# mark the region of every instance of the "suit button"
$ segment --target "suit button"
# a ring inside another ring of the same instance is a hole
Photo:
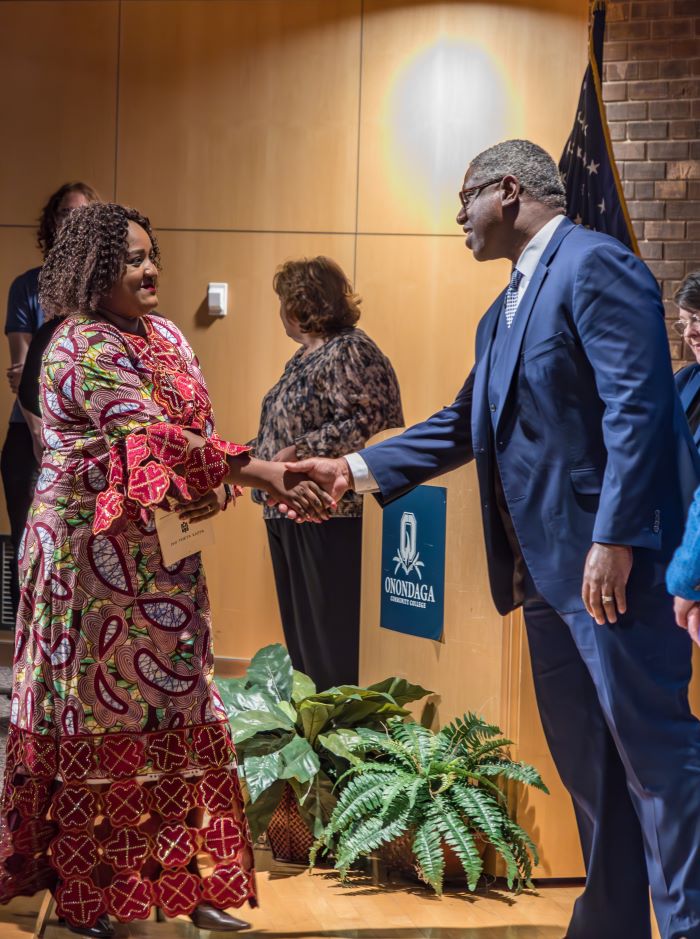
[[[496,405],[492,403],[490,405],[490,410],[494,413],[496,409]]]

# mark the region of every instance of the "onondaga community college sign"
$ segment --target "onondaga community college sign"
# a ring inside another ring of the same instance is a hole
[[[443,632],[446,507],[446,488],[420,485],[415,490],[386,506],[383,511],[381,606],[380,621],[381,627],[439,641]]]

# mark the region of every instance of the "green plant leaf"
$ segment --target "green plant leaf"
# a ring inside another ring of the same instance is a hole
[[[277,708],[288,717],[291,721],[295,723],[297,719],[297,711],[296,707],[293,703],[286,701],[280,701],[274,706]]]
[[[261,756],[279,750],[289,742],[296,735],[294,731],[271,731],[251,737],[244,741],[237,743],[235,748],[239,763],[250,756]]]
[[[372,725],[378,726],[393,717],[405,717],[409,715],[409,711],[397,704],[387,695],[375,692],[363,692],[362,694],[349,696],[337,701],[331,715],[332,722],[335,727],[345,727],[349,728]]]
[[[357,685],[348,685],[334,686],[318,693],[317,697],[327,697],[335,699],[342,699],[352,697],[360,698],[363,692],[368,690]]]
[[[227,713],[230,713],[232,706],[232,697],[235,695],[248,693],[246,678],[241,677],[237,678],[216,678],[216,685]]]
[[[322,835],[325,827],[329,820],[336,805],[337,800],[333,792],[332,782],[324,772],[320,770],[311,782],[304,802],[299,804],[300,815],[311,832],[318,838]]]
[[[392,840],[406,832],[409,812],[404,799],[404,805],[398,802],[394,803],[390,812],[383,818],[377,815],[373,815],[348,828],[338,839],[336,868],[344,872],[361,856],[366,856],[374,851],[378,847]]]
[[[412,849],[419,867],[420,875],[425,882],[432,886],[437,895],[441,897],[443,890],[444,866],[444,855],[440,831],[427,819],[416,830],[412,843]]]
[[[488,839],[494,848],[502,857],[506,865],[506,878],[510,888],[519,875],[518,862],[508,842],[508,836],[504,832],[503,823],[508,817],[505,809],[485,791],[477,787],[458,784],[450,790],[450,800],[463,818],[468,818],[474,828],[480,830]]]
[[[311,783],[307,781],[303,783],[299,782],[296,778],[291,778],[287,781],[292,790],[297,803],[300,806],[306,799],[310,789]]]
[[[336,756],[350,763],[358,763],[361,759],[353,753],[349,746],[360,743],[361,739],[356,731],[345,728],[341,728],[336,731],[325,734],[319,734],[316,739],[317,745],[323,747]]]
[[[405,722],[399,717],[389,717],[382,730],[361,725],[354,730],[337,725],[336,716],[345,708],[366,704],[369,699],[353,689],[331,718],[330,729],[316,739],[319,749],[351,764],[336,780],[337,803],[314,848],[336,851],[336,867],[343,879],[354,860],[395,835],[424,828],[414,851],[423,876],[439,894],[442,888],[443,867],[442,846],[447,843],[460,859],[470,890],[476,887],[483,865],[474,835],[488,839],[505,860],[508,881],[519,890],[530,881],[535,850],[531,839],[509,816],[505,792],[497,784],[501,779],[535,785],[542,780],[532,767],[509,760],[504,748],[508,745],[499,728],[470,713],[437,733],[412,721]]]
[[[429,820],[442,834],[445,840],[454,851],[461,863],[465,872],[469,889],[473,891],[476,887],[483,868],[483,864],[473,837],[464,821],[443,796],[438,795],[434,797],[432,808],[429,815]]]
[[[296,736],[278,752],[281,762],[279,770],[279,776],[284,779],[295,779],[302,783],[306,783],[313,779],[320,769],[319,758],[307,741],[301,737]]]
[[[355,820],[363,818],[368,815],[377,815],[382,805],[383,792],[386,786],[386,774],[368,771],[361,776],[350,780],[343,789],[328,825],[327,833],[330,837],[335,831],[341,831]]]
[[[315,695],[317,692],[316,686],[310,677],[298,670],[293,670],[293,681],[291,698],[293,702],[297,704],[306,698]]]
[[[404,807],[407,805],[411,808],[408,798],[408,794],[413,778],[410,774],[403,772],[399,770],[394,774],[394,778],[387,781],[382,798],[382,806],[380,814],[383,819],[388,817],[392,813],[396,800],[400,801]]]
[[[504,820],[504,828],[510,836],[510,845],[518,861],[520,872],[520,880],[515,884],[518,892],[522,889],[523,883],[527,886],[531,886],[532,863],[539,864],[539,856],[535,844],[526,832],[514,821],[509,818]]]
[[[500,759],[479,767],[480,774],[486,776],[499,777],[532,786],[546,793],[550,793],[538,771],[530,765],[522,762]]]
[[[225,679],[221,681],[217,679],[217,686],[229,718],[243,711],[252,710],[267,710],[277,703],[275,699],[261,691],[243,687],[240,683],[241,679]]]
[[[410,772],[416,772],[418,767],[410,751],[402,744],[392,739],[388,730],[381,732],[361,727],[357,729],[358,742],[346,741],[346,745],[354,752],[359,752],[366,755],[375,752],[384,755],[389,762],[400,766]],[[378,758],[373,757],[373,763]]]
[[[254,756],[246,758],[243,763],[244,776],[251,802],[255,803],[260,795],[271,786],[280,780],[281,771],[284,765],[281,755],[281,750],[258,757]]]
[[[418,805],[432,798],[430,793],[428,781],[425,777],[419,776],[411,781],[407,789],[407,796],[409,807],[412,811],[416,805]]]
[[[266,831],[271,818],[281,799],[284,791],[285,785],[284,781],[278,781],[261,793],[255,802],[248,801],[245,806],[246,815],[251,829],[253,840],[255,840]]]
[[[290,730],[294,729],[294,722],[276,707],[269,710],[262,710],[242,711],[229,721],[233,742],[237,744],[247,740],[255,735],[271,731]]]
[[[499,750],[510,745],[511,741],[501,736],[500,728],[495,725],[490,725],[477,715],[470,712],[440,730],[440,736],[448,739],[450,743],[449,749],[445,753],[463,757],[473,763],[477,762],[490,753],[497,755]]]
[[[436,737],[432,731],[414,722],[401,723],[397,722],[391,724],[391,729],[394,739],[405,747],[419,764],[427,769],[431,763],[436,746]]]
[[[402,705],[418,700],[434,692],[425,689],[419,685],[409,683],[406,679],[395,677],[391,677],[379,682],[368,686],[368,690],[375,691],[389,695],[395,700],[397,704]]]
[[[325,703],[318,702],[312,698],[307,698],[298,706],[298,715],[302,726],[304,737],[308,740],[310,744],[314,745],[317,737],[327,725],[333,710],[333,705]]]
[[[255,654],[246,673],[246,679],[250,687],[257,691],[263,691],[277,701],[290,701],[293,683],[293,670],[290,656],[285,648],[279,644],[274,644],[264,647]]]

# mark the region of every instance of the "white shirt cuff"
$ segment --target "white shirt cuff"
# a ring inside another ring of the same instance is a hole
[[[357,453],[352,453],[345,456],[347,462],[353,477],[353,488],[355,492],[362,493],[376,492],[379,491],[379,487],[371,471],[363,458]]]

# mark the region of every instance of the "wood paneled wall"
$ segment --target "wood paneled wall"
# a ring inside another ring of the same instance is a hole
[[[0,122],[4,144],[0,151],[0,290],[4,294],[12,277],[38,260],[32,237],[38,210],[51,191],[68,179],[86,178],[106,197],[133,204],[152,218],[163,246],[162,310],[183,328],[203,361],[222,434],[244,441],[255,433],[260,401],[294,348],[281,329],[270,281],[276,266],[288,257],[327,253],[342,263],[364,298],[362,324],[390,356],[400,377],[408,422],[426,415],[451,399],[473,363],[473,333],[479,317],[508,274],[505,264],[476,265],[454,223],[458,190],[467,162],[482,148],[510,136],[530,136],[558,156],[570,128],[586,57],[587,0],[518,0],[479,2],[412,0],[6,0],[0,3]],[[281,634],[260,512],[246,498],[220,521],[218,545],[206,555],[219,655],[244,658]],[[203,306],[209,279],[230,283],[230,311],[227,319],[210,321]],[[478,518],[474,516],[470,551],[482,552]],[[3,387],[0,414],[3,424],[12,401]],[[488,605],[485,580],[479,577],[480,606]],[[0,372],[8,359],[3,345]]]

